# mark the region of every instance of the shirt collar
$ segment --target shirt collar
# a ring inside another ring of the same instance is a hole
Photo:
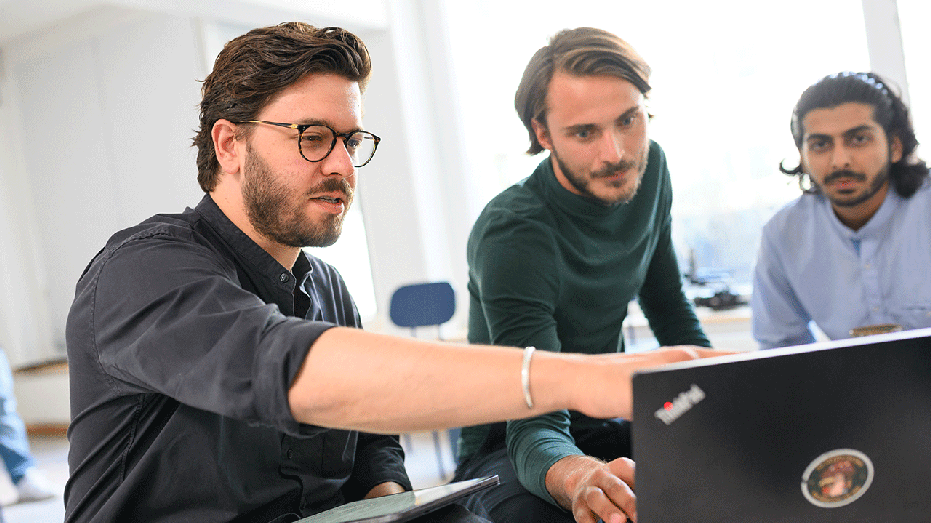
[[[273,257],[247,235],[226,216],[209,194],[205,195],[193,211],[201,215],[208,224],[215,230],[240,258],[243,263],[247,264],[256,272],[276,279],[283,283],[281,279],[284,273],[291,273],[299,286],[309,276],[312,267],[302,249],[294,266],[290,270],[284,267]]]
[[[818,195],[822,205],[826,207],[827,211],[830,215],[831,222],[841,236],[855,242],[859,242],[865,239],[875,239],[885,235],[895,214],[901,204],[902,199],[890,184],[885,198],[877,211],[862,228],[855,231],[844,225],[836,215],[828,199],[823,195]]]
[[[541,162],[533,174],[542,179],[544,190],[550,200],[568,214],[585,219],[601,219],[616,214],[618,210],[627,207],[627,204],[608,206],[594,199],[573,193],[564,187],[556,177],[553,166],[551,154]]]

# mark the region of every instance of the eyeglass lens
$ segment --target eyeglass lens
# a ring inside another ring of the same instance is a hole
[[[301,135],[300,142],[301,153],[309,161],[314,162],[323,160],[336,146],[337,139],[333,131],[326,126],[314,125],[305,129]],[[377,143],[373,134],[363,131],[357,131],[348,136],[341,137],[355,167],[359,167],[367,163],[373,157]]]

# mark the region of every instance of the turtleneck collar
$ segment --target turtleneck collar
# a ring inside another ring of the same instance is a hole
[[[557,206],[561,210],[570,215],[586,220],[600,220],[620,214],[624,214],[631,202],[608,206],[595,199],[576,194],[568,190],[560,184],[554,172],[551,154],[545,158],[538,166],[532,176],[540,185],[546,200]]]

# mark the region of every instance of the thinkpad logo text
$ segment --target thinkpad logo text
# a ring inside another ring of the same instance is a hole
[[[655,412],[655,416],[667,425],[669,425],[705,398],[705,393],[695,383],[689,390],[681,393],[675,399],[670,402],[665,403],[663,407]]]

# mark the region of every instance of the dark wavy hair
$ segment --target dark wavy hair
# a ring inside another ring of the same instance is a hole
[[[290,22],[273,26],[255,29],[228,42],[217,57],[212,71],[203,82],[200,109],[200,128],[192,142],[197,148],[198,183],[205,192],[212,192],[219,180],[219,166],[211,135],[213,126],[219,120],[242,121],[253,120],[283,90],[311,73],[327,73],[336,74],[359,83],[363,91],[371,71],[371,61],[367,48],[356,35],[337,27],[318,28],[302,22]]]
[[[645,95],[651,90],[649,83],[650,68],[637,52],[624,40],[604,30],[588,27],[562,30],[553,36],[547,45],[538,50],[533,56],[526,67],[515,95],[515,110],[529,133],[530,143],[529,154],[536,154],[544,150],[531,126],[534,119],[546,125],[546,100],[551,79],[556,70],[578,76],[614,76],[630,82]]]
[[[824,77],[803,92],[792,113],[790,128],[796,145],[801,151],[804,134],[804,118],[813,109],[832,108],[851,101],[873,106],[873,118],[883,129],[890,144],[895,136],[902,142],[902,158],[890,166],[891,184],[900,195],[906,198],[911,197],[929,175],[928,168],[925,162],[914,156],[918,144],[908,110],[901,98],[882,77],[874,73],[862,73],[842,72]],[[779,171],[791,176],[797,176],[800,188],[807,193],[819,193],[817,185],[811,182],[809,174],[804,172],[801,162],[794,169],[786,169],[780,161]],[[808,187],[804,184],[808,177]]]

